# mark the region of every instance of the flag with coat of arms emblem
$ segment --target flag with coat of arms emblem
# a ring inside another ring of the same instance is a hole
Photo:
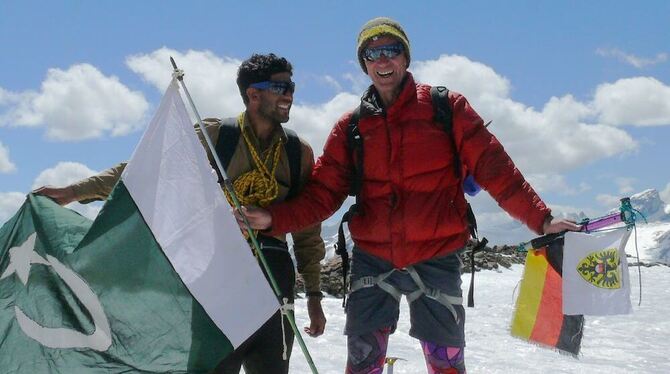
[[[631,313],[629,272],[625,249],[628,238],[631,232],[624,227],[613,231],[589,233],[568,232],[565,236],[563,259],[563,313],[567,315],[611,315]]]

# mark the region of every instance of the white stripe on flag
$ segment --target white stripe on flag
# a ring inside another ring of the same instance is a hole
[[[197,138],[174,79],[162,100],[158,111],[148,127],[121,178],[158,242],[183,281],[211,318],[227,337],[234,347],[238,346],[262,325],[278,308],[279,304],[239,229],[221,190],[201,144]]]
[[[630,232],[624,229],[607,232],[587,234],[574,232],[567,233],[565,237],[562,272],[563,284],[563,313],[567,315],[603,315],[626,314],[631,312],[629,277],[625,248]]]

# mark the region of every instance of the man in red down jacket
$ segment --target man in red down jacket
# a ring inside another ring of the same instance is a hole
[[[441,124],[435,122],[429,85],[416,83],[407,69],[410,61],[409,41],[403,29],[396,21],[386,18],[375,18],[364,25],[358,37],[358,58],[364,72],[370,77],[372,84],[362,96],[358,126],[363,140],[363,180],[360,195],[360,213],[352,216],[349,227],[354,244],[351,277],[351,292],[347,305],[346,333],[348,349],[347,373],[382,373],[389,334],[394,331],[399,317],[399,298],[404,294],[410,303],[411,335],[420,340],[429,373],[464,373],[464,313],[461,288],[461,263],[456,253],[469,240],[464,192],[454,161],[454,142],[463,165],[480,185],[511,215],[539,234],[580,229],[573,222],[552,218],[550,211],[521,174],[496,138],[488,132],[482,120],[462,95],[450,91],[448,98],[453,114],[453,143]],[[334,126],[325,145],[323,154],[317,161],[309,183],[295,199],[264,209],[246,206],[243,210],[253,228],[268,230],[271,235],[294,231],[328,218],[342,205],[350,189],[355,162],[348,145],[347,129],[352,112],[344,115]]]

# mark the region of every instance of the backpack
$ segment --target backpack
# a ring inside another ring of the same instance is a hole
[[[343,307],[346,303],[347,283],[347,277],[349,269],[349,258],[343,228],[345,222],[349,223],[352,216],[360,213],[360,192],[363,181],[363,139],[358,128],[361,106],[359,105],[352,114],[347,129],[347,144],[349,152],[355,159],[353,174],[353,180],[351,181],[349,195],[355,197],[355,202],[343,216],[338,229],[338,239],[335,249],[336,254],[340,255],[342,260],[342,270],[344,286],[344,292]],[[452,109],[448,99],[448,88],[441,86],[433,86],[431,90],[431,96],[434,112],[434,121],[443,125],[443,129],[449,136],[455,151],[457,149],[452,131]],[[474,306],[473,294],[474,290],[474,275],[475,271],[474,260],[474,253],[484,247],[488,241],[485,237],[478,241],[476,219],[470,204],[466,201],[467,208],[466,217],[470,234],[479,243],[470,251],[471,271],[471,281],[468,296],[468,307]],[[469,195],[473,196],[481,189],[470,175],[462,176],[462,166],[459,153],[456,151],[453,156],[457,177],[463,181],[464,189]]]
[[[227,170],[238,143],[240,135],[240,128],[237,124],[237,118],[225,118],[220,121],[220,131],[217,143],[215,149],[224,169]],[[287,199],[295,196],[299,191],[301,167],[301,142],[295,131],[287,128],[284,128],[288,141],[283,145],[288,156],[290,175],[290,184]],[[219,180],[222,181],[223,177],[219,174]]]

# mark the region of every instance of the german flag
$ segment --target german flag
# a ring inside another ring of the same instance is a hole
[[[563,315],[562,310],[562,273],[563,237],[553,241],[547,246],[537,250],[530,250],[527,254],[524,273],[516,303],[511,329],[511,334],[522,339],[557,349],[576,356],[579,352],[583,333],[584,315]]]

